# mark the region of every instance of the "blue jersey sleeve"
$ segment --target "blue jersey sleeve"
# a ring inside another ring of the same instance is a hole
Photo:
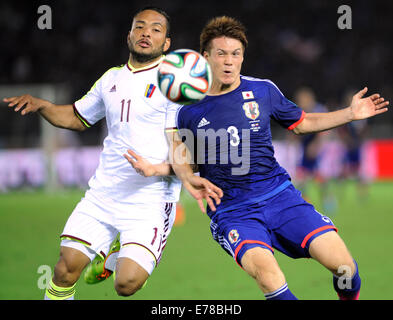
[[[176,128],[179,129],[185,128],[184,127],[184,119],[183,115],[184,113],[182,112],[183,106],[182,106],[177,110],[176,119]]]
[[[272,118],[278,122],[281,126],[290,130],[294,129],[303,119],[306,113],[294,103],[287,99],[275,85],[272,82],[269,86],[269,91],[272,110]]]

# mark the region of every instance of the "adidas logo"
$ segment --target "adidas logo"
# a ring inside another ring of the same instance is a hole
[[[211,123],[203,117],[199,123],[197,127],[200,128],[209,124]]]
[[[110,90],[109,92],[116,92],[116,85],[114,85]]]

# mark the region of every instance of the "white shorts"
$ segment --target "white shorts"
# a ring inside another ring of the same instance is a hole
[[[70,216],[60,237],[62,238],[61,246],[72,247],[82,252],[92,260],[98,254],[105,258],[109,251],[111,244],[119,232],[121,248],[119,253],[119,257],[127,257],[135,261],[140,265],[150,274],[160,261],[162,253],[174,222],[176,213],[176,204],[171,202],[165,203],[150,203],[122,204],[106,202],[96,199],[84,197],[78,204]]]

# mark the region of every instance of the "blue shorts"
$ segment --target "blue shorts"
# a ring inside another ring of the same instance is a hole
[[[237,202],[233,211],[228,207],[222,212],[218,209],[216,213],[212,218],[210,226],[213,237],[221,246],[225,251],[231,255],[240,266],[242,257],[247,250],[256,247],[260,247],[268,249],[274,253],[274,248],[288,256],[294,258],[310,257],[308,249],[311,242],[314,238],[328,231],[337,230],[330,218],[321,214],[315,210],[315,208],[301,197],[301,193],[291,184],[282,191],[270,198],[263,201],[252,203],[248,201],[243,206]]]

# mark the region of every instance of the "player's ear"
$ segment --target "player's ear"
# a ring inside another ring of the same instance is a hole
[[[167,37],[165,41],[164,47],[163,50],[165,52],[170,48],[171,40],[171,39]]]
[[[207,59],[209,56],[209,54],[205,49],[202,54],[205,59]]]

